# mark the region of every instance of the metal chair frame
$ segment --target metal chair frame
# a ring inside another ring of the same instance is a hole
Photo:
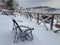
[[[14,20],[16,19],[11,20],[13,21],[13,30],[15,30],[14,43],[19,39],[23,40],[21,41],[28,40],[33,40],[33,37],[32,30],[34,30],[34,28],[31,28],[27,26],[24,26],[20,25],[19,27],[18,23]],[[24,29],[24,30],[20,27],[26,28],[28,29]],[[19,33],[18,34],[18,32],[19,32]]]

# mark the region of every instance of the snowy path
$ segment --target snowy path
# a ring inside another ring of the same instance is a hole
[[[12,30],[13,25],[12,18],[11,16],[6,16],[0,15],[0,45],[60,45],[60,33],[56,34],[52,31],[49,30],[49,31],[46,30],[43,24],[37,25],[37,23],[29,20],[30,19],[26,20],[27,19],[23,16],[15,17],[16,20],[18,20],[18,19],[24,22],[19,22],[20,25],[26,25],[24,26],[34,27],[36,29],[33,31],[34,39],[33,41],[27,41],[21,42],[23,41],[18,41],[18,42],[14,44],[13,42],[14,38],[14,34]],[[49,25],[47,25],[48,27],[49,29]]]

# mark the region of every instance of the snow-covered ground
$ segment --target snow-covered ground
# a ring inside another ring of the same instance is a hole
[[[48,23],[47,26],[49,28],[48,32],[46,29],[43,24],[42,22],[39,26],[35,21],[29,21],[31,20],[27,19],[23,16],[17,16],[15,17],[3,15],[0,14],[0,45],[60,45],[60,33],[57,33],[57,34],[50,30],[50,25]],[[21,42],[21,40],[14,44],[13,40],[14,42],[14,32],[12,31],[13,25],[12,18],[13,18],[17,21],[19,25],[29,26],[30,27],[34,27],[33,33],[34,39],[33,41],[27,41],[27,40],[23,42],[22,40]],[[23,22],[18,22],[18,20],[21,20]],[[55,26],[53,30],[57,30],[55,28]]]

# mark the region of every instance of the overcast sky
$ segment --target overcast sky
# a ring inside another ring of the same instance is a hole
[[[24,7],[28,7],[41,6],[48,6],[53,7],[60,8],[60,0],[18,0],[19,6],[22,7],[20,6]]]

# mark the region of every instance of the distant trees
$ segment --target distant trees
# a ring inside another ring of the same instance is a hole
[[[53,12],[57,10],[54,8],[50,8],[49,7],[48,12]]]
[[[19,5],[17,0],[14,0],[13,2],[13,6],[16,10],[17,9]]]
[[[6,2],[7,9],[12,10],[13,8],[13,0],[10,0]]]

